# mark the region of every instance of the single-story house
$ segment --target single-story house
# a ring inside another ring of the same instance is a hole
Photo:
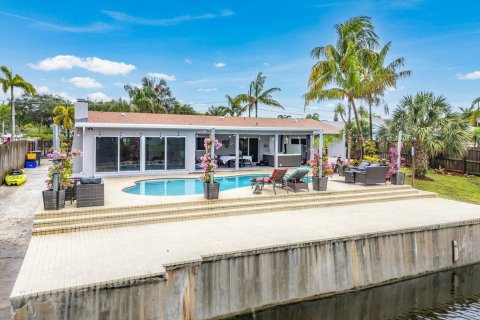
[[[83,157],[74,159],[74,172],[82,176],[135,175],[156,174],[178,172],[196,172],[200,157],[205,153],[204,140],[215,128],[215,137],[224,145],[216,152],[222,166],[238,171],[244,165],[266,165],[274,167],[294,167],[306,163],[311,155],[313,137],[321,131],[325,134],[339,134],[339,130],[333,126],[311,119],[297,119],[226,117],[197,115],[158,114],[88,111],[88,102],[80,100],[75,104],[75,130],[73,147],[83,151]]]

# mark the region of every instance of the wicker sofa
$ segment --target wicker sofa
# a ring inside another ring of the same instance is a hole
[[[92,182],[90,181],[81,180],[81,183],[76,186],[76,197],[77,207],[102,206],[104,205],[104,186],[103,181],[101,179]]]
[[[386,183],[386,176],[389,170],[390,166],[367,166],[364,170],[360,171],[361,170],[356,170],[352,172],[354,176],[352,181],[355,183],[359,182],[367,185],[369,184]]]

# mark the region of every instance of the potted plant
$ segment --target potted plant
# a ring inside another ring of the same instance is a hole
[[[49,169],[48,176],[46,180],[46,184],[47,190],[42,191],[44,206],[44,210],[58,210],[65,207],[65,190],[72,186],[71,175],[73,170],[73,166],[71,159],[75,156],[81,155],[81,152],[75,149],[72,149],[67,152],[54,151],[46,156],[52,159],[53,164]],[[58,190],[53,190],[54,180],[55,175],[58,175]]]
[[[391,183],[395,185],[403,185],[405,180],[405,173],[404,173],[399,170],[400,169],[397,164],[397,158],[398,154],[396,148],[392,147],[389,149],[390,159],[390,168],[388,172],[387,173],[387,179],[389,178]],[[403,160],[403,157],[399,159]]]
[[[218,167],[217,162],[214,158],[213,160],[211,153],[213,147],[216,151],[223,145],[217,140],[210,137],[204,139],[205,151],[206,151],[205,155],[200,158],[201,162],[200,165],[204,170],[204,174],[199,178],[203,181],[204,195],[204,199],[218,199],[219,193],[220,184],[214,180],[213,173],[214,175],[214,170]]]
[[[310,166],[312,171],[312,182],[313,190],[318,191],[326,191],[327,187],[328,180],[328,176],[332,174],[333,171],[331,166],[329,165],[327,160],[323,160],[322,171],[320,175],[320,159],[318,153],[314,153],[313,159],[309,161]]]
[[[348,170],[349,164],[348,160],[345,160],[338,165],[338,172],[339,176],[344,176],[344,172]]]

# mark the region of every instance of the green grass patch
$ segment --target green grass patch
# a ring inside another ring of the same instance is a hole
[[[434,192],[443,198],[466,202],[480,204],[480,177],[474,176],[467,176],[447,175],[437,174],[431,170],[427,175],[432,181],[421,180],[417,179],[415,181],[415,188],[426,191]],[[402,171],[406,173],[406,177],[405,184],[411,185],[410,169],[402,169]]]

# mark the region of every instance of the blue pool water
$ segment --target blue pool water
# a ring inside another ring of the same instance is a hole
[[[124,189],[123,191],[130,194],[141,195],[168,196],[203,194],[203,182],[198,179],[191,178],[189,179],[167,179],[145,180],[136,182],[135,186]],[[254,177],[268,176],[268,174],[263,175],[247,175],[223,177],[216,177],[215,179],[220,185],[220,191],[223,191],[238,188],[250,186],[250,179]]]

